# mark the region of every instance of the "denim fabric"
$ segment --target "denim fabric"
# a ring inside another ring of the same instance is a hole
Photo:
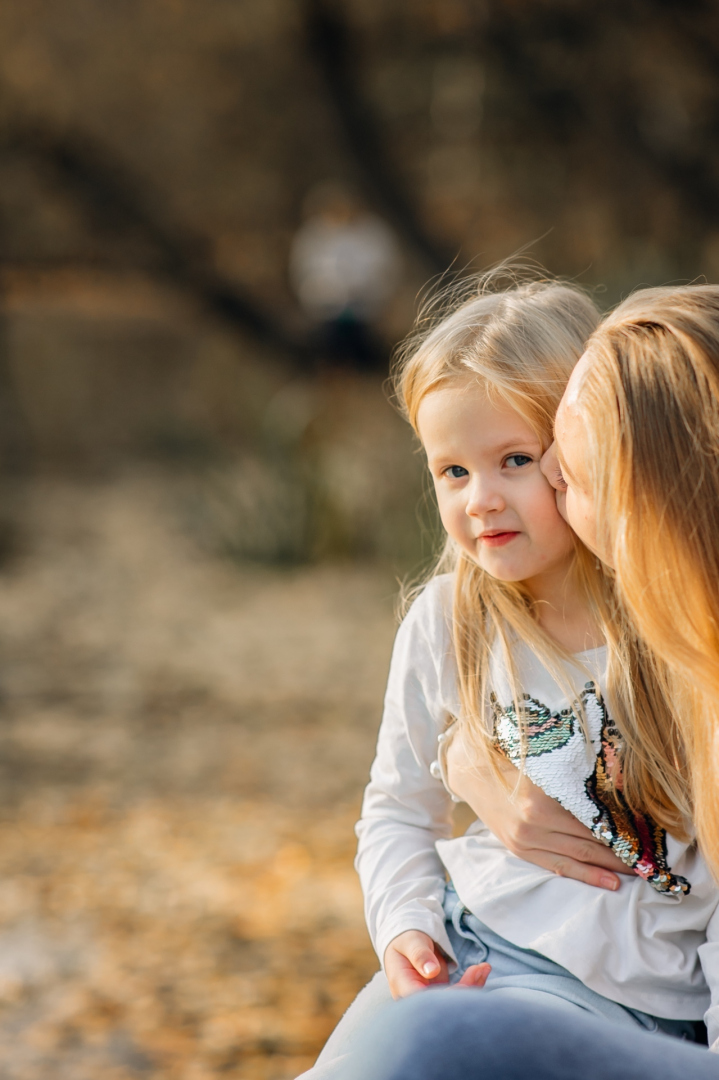
[[[493,966],[484,991],[511,997],[514,1001],[542,1000],[542,995],[546,995],[545,1003],[554,1007],[580,1008],[592,1014],[626,1026],[639,1027],[651,1032],[659,1030],[678,1038],[696,1041],[696,1025],[694,1021],[667,1020],[625,1007],[594,992],[564,968],[536,952],[516,946],[496,934],[466,909],[450,883],[446,889],[444,905],[447,931],[458,961],[458,968],[449,979],[453,984],[470,965],[487,962]]]
[[[626,1008],[592,991],[565,969],[535,952],[515,946],[493,932],[464,908],[452,886],[448,885],[445,895],[446,928],[458,961],[458,967],[449,980],[456,983],[468,966],[486,961],[492,965],[492,972],[484,989],[457,993],[440,989],[431,992],[435,1004],[443,993],[453,1001],[466,996],[506,1000],[508,1009],[537,1004],[560,1015],[560,1023],[574,1022],[576,1016],[591,1015],[628,1029],[656,1032],[660,1029],[681,1039],[694,1040],[696,1028],[694,1022],[657,1019],[644,1013]],[[351,1005],[335,1029],[313,1068],[297,1080],[343,1080],[350,1075],[349,1070],[363,1062],[372,1044],[368,1034],[381,1016],[392,1017],[399,1004],[392,1001],[384,972],[378,972]],[[375,1080],[372,1072],[359,1072],[363,1080]],[[417,995],[424,998],[430,991]],[[490,1073],[485,1080],[494,1080]]]
[[[387,1008],[368,1030],[362,1059],[352,1058],[340,1075],[341,1080],[719,1080],[719,1056],[702,1047],[665,1036],[609,1022],[577,1009],[570,1020],[561,1012],[535,1001],[530,1004],[506,999],[501,995],[431,989]]]

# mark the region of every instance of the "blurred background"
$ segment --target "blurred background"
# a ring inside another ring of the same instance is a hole
[[[7,1078],[201,1080],[218,1076],[286,1080],[308,1067],[342,1011],[374,968],[352,864],[353,827],[372,754],[393,633],[397,581],[429,559],[438,535],[414,442],[386,397],[390,351],[410,328],[427,285],[488,266],[525,247],[551,271],[577,280],[607,309],[636,285],[719,279],[719,8],[715,2],[626,0],[180,0],[5,0],[0,15],[0,1071]]]

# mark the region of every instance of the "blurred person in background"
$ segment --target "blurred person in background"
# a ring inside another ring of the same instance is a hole
[[[390,228],[377,216],[367,210],[346,186],[334,181],[321,184],[311,190],[305,200],[305,220],[292,242],[289,266],[290,282],[303,308],[317,329],[316,348],[318,356],[326,363],[352,366],[359,370],[378,369],[386,363],[387,352],[376,332],[376,325],[399,282],[401,266],[398,244]]]

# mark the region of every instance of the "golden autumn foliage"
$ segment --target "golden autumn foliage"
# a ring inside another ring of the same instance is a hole
[[[376,966],[363,921],[359,888],[353,868],[353,825],[372,752],[393,629],[393,580],[376,570],[338,566],[280,572],[233,565],[200,555],[177,527],[162,475],[134,476],[99,483],[39,482],[6,491],[5,506],[12,506],[18,546],[0,578],[0,636],[3,652],[3,708],[0,729],[0,1073],[9,1080],[38,1078],[200,1080],[219,1075],[261,1080],[292,1077],[309,1065],[345,1007]]]

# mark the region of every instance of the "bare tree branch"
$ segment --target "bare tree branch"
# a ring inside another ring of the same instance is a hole
[[[160,195],[151,191],[146,181],[140,178],[96,140],[77,132],[58,132],[40,121],[18,118],[0,137],[0,149],[21,154],[37,161],[46,172],[50,168],[61,182],[70,189],[84,208],[112,229],[131,229],[148,242],[159,258],[158,273],[172,283],[197,297],[204,307],[232,327],[249,333],[259,340],[299,359],[306,359],[309,349],[308,341],[288,330],[280,316],[266,310],[255,300],[213,268],[207,254],[208,242],[169,218],[165,209],[160,209]]]
[[[538,23],[529,20],[520,23],[500,1],[494,4],[487,22],[483,47],[484,54],[500,64],[511,84],[519,89],[522,102],[529,107],[541,126],[538,133],[561,144],[568,142],[581,131],[602,129],[614,142],[613,154],[625,157],[630,156],[645,165],[680,197],[688,214],[704,225],[715,225],[719,220],[719,184],[713,164],[699,144],[691,143],[682,147],[652,139],[642,122],[641,104],[637,99],[636,88],[626,73],[605,81],[599,96],[594,92],[588,95],[586,84],[574,85],[556,78],[552,67],[540,63],[536,46]],[[577,39],[590,43],[596,39],[606,12],[602,5],[594,8],[558,12],[552,24],[545,21],[541,28],[549,40],[560,40],[564,48],[578,48]],[[703,40],[688,11],[677,9],[673,3],[664,3],[663,17],[698,60],[711,67],[715,63],[717,51],[711,40]],[[617,19],[636,30],[640,29],[647,10],[643,5],[622,5],[615,9]],[[718,112],[712,121],[719,130]]]

